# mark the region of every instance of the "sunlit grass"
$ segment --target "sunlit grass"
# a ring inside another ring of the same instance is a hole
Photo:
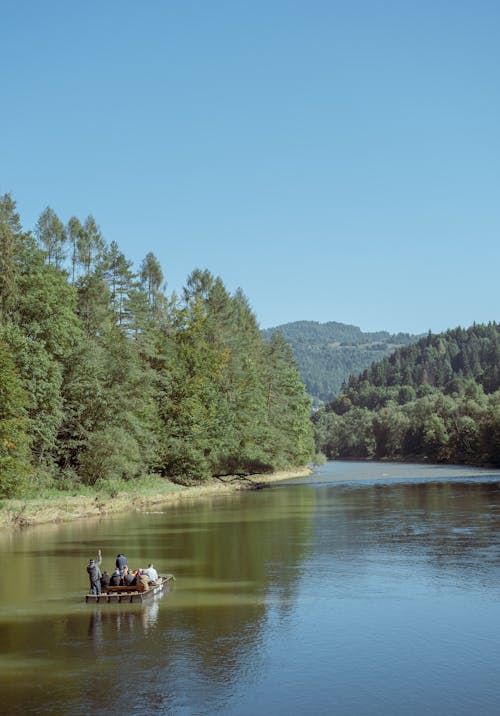
[[[65,485],[66,489],[62,489],[52,481],[48,480],[24,494],[22,498],[4,500],[0,502],[0,527],[17,526],[21,527],[52,522],[61,522],[81,518],[128,511],[132,502],[135,509],[145,511],[163,503],[175,503],[180,500],[202,498],[206,495],[229,492],[249,486],[240,482],[205,481],[197,485],[189,486],[179,485],[159,476],[149,475],[128,481],[117,481],[99,482],[92,486],[78,485]],[[258,477],[261,484],[309,473],[309,469],[298,469]]]

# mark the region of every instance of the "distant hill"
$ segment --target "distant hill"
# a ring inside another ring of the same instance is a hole
[[[393,353],[397,348],[416,342],[419,337],[405,333],[391,334],[385,330],[372,333],[364,332],[357,326],[334,322],[321,323],[313,321],[297,321],[261,331],[267,341],[274,332],[280,332],[291,347],[294,358],[298,365],[302,379],[310,396],[321,402],[329,401],[341,390],[344,383],[351,375],[357,374],[376,361]]]
[[[439,334],[429,334],[414,344],[402,348],[366,369],[360,376],[351,376],[344,391],[314,415],[316,447],[328,457],[419,460],[424,459],[441,462],[500,466],[500,324],[490,323],[486,325],[474,325],[468,329],[458,328]]]

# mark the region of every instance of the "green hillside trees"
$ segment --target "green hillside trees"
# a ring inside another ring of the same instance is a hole
[[[432,461],[488,465],[500,465],[500,388],[499,367],[500,326],[494,322],[486,325],[475,325],[467,329],[458,328],[439,335],[430,334],[415,344],[404,347],[365,370],[361,375],[350,377],[345,391],[314,415],[316,446],[329,457],[361,457],[383,459],[428,459]]]
[[[278,339],[265,344],[245,295],[240,290],[230,295],[221,279],[197,268],[188,278],[181,297],[165,295],[163,273],[157,258],[149,251],[137,272],[115,242],[108,245],[92,215],[82,221],[72,216],[65,226],[50,206],[42,212],[33,234],[23,231],[13,198],[6,195],[0,201],[0,494],[11,495],[27,487],[36,493],[37,485],[50,483],[63,489],[79,485],[115,484],[152,472],[176,481],[190,482],[223,475],[269,471],[307,462],[313,453],[312,429],[309,418],[309,401],[288,347]]]

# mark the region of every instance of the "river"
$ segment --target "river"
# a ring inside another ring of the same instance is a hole
[[[30,528],[0,535],[0,692],[4,714],[148,714],[244,716],[286,715],[339,716],[464,715],[498,716],[500,701],[500,471],[420,465],[329,462],[309,476],[274,484],[266,489],[193,500],[150,513],[137,512],[131,503],[129,514]],[[86,563],[102,547],[104,567],[111,569],[117,552],[125,552],[132,567],[142,567],[152,560],[161,573],[173,573],[177,579],[169,592],[144,605],[87,605],[83,599],[87,588]]]

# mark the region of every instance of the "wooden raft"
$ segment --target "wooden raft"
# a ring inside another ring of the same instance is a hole
[[[174,579],[173,575],[161,575],[157,584],[151,584],[146,590],[143,585],[123,586],[114,586],[104,587],[101,595],[89,594],[85,595],[85,599],[87,603],[99,604],[110,603],[138,603],[142,602],[156,594],[161,593]]]

